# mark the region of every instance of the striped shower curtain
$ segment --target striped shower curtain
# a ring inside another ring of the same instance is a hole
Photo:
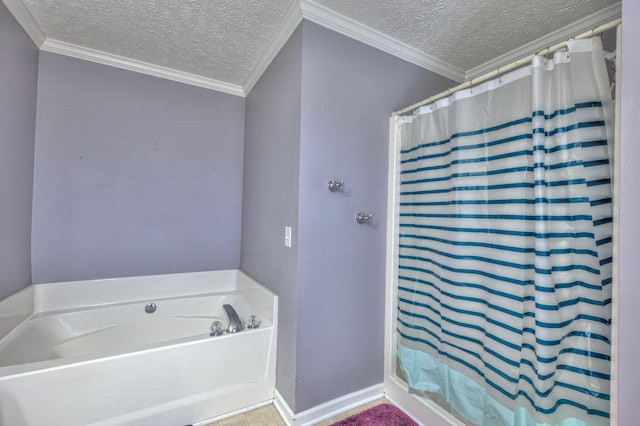
[[[567,51],[555,53],[552,58],[536,57],[530,66],[420,109],[399,121],[400,149],[398,296],[398,369],[413,392],[434,399],[470,425],[609,425],[609,406],[612,236],[611,164],[609,160],[612,141],[612,105],[600,38],[570,42]]]

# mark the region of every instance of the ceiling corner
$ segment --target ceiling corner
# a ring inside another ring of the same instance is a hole
[[[34,18],[21,0],[2,0],[6,7],[22,27],[39,49],[40,49],[46,40],[46,36]]]
[[[278,53],[286,43],[298,26],[302,19],[302,12],[300,2],[296,0],[293,3],[273,37],[269,45],[257,64],[255,65],[243,87],[244,96],[248,95],[259,79],[266,70]]]
[[[302,17],[322,26],[344,35],[414,64],[458,82],[463,82],[465,77],[465,71],[397,40],[383,33],[355,21],[311,0],[301,0]]]

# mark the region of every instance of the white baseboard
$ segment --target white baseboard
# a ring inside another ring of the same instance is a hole
[[[357,407],[384,397],[384,386],[382,383],[340,397],[299,413],[295,414],[293,412],[277,390],[274,392],[274,405],[288,426],[309,426],[330,418]]]
[[[284,421],[288,426],[292,426],[294,421],[295,416],[292,410],[277,389],[274,392],[274,398],[273,403],[276,409]]]
[[[418,425],[441,426],[463,426],[464,424],[452,414],[433,401],[427,398],[423,398],[410,393],[407,384],[393,375],[389,375],[386,379],[384,390],[386,399],[387,399],[415,421]]]

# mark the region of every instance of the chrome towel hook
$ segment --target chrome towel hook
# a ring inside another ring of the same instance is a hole
[[[362,213],[364,212],[359,212],[358,214],[357,212],[356,219],[357,223],[362,224],[367,223],[372,220],[373,216],[372,214]]]
[[[329,191],[334,192],[338,191],[344,184],[344,180],[337,181],[332,179],[333,180],[329,180],[328,185],[327,184]]]

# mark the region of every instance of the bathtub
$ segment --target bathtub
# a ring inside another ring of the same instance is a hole
[[[275,362],[277,330],[277,296],[239,270],[208,272],[41,284],[31,286],[0,302],[0,424],[8,426],[21,425],[182,425],[202,423],[229,413],[272,401],[275,387]],[[250,315],[258,315],[260,327],[210,337],[210,324],[217,319],[228,325],[223,304],[231,304],[243,322],[247,323]],[[156,304],[155,312],[147,313],[145,307],[150,303]]]

